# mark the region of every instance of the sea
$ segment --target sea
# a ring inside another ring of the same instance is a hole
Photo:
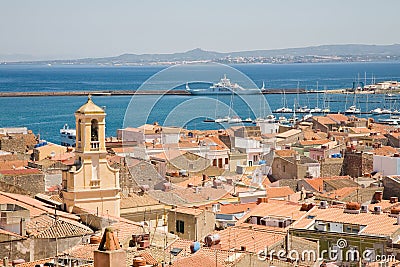
[[[391,80],[400,81],[400,62],[364,62],[366,63],[244,64],[225,66],[217,71],[212,71],[208,83],[217,82],[226,73],[235,75],[228,76],[234,83],[238,74],[248,79],[253,86],[261,87],[263,83],[267,89],[277,89],[277,94],[256,95],[243,97],[230,95],[220,96],[156,95],[125,96],[93,95],[92,99],[98,105],[104,108],[107,114],[106,121],[106,136],[115,136],[117,129],[125,127],[137,127],[145,123],[175,126],[198,130],[226,128],[233,125],[204,122],[204,120],[227,116],[235,116],[253,119],[266,116],[276,109],[285,105],[291,108],[295,106],[327,107],[336,112],[342,112],[353,104],[360,108],[363,113],[378,107],[383,107],[400,110],[399,99],[395,98],[388,99],[383,95],[326,94],[327,90],[349,88],[355,85]],[[76,65],[22,65],[0,64],[0,92],[44,92],[132,90],[136,89],[149,90],[145,83],[152,84],[152,88],[163,90],[170,87],[164,79],[171,79],[178,90],[184,88],[185,74],[175,80],[175,72],[164,66],[104,66]],[[87,96],[45,96],[41,97],[0,97],[0,127],[26,127],[45,140],[60,144],[59,130],[66,124],[75,127],[74,112],[87,101]],[[189,69],[189,73],[203,73],[202,82],[190,80],[192,87],[210,86],[204,83],[204,76],[207,72]],[[306,89],[309,93],[301,94],[282,94],[280,89]],[[292,114],[276,114],[276,116],[292,116]],[[386,116],[378,115],[376,119]],[[371,116],[364,114],[360,116]]]

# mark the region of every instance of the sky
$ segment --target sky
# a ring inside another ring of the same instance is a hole
[[[115,56],[126,53],[165,53],[182,52],[197,48],[212,51],[225,52],[264,49],[277,49],[332,44],[387,44],[400,43],[398,12],[400,8],[400,0],[249,0],[203,0],[199,1],[189,0],[115,0],[111,1],[99,0],[0,0],[0,57],[30,59],[58,59]]]

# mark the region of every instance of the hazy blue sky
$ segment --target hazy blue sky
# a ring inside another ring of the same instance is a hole
[[[139,1],[67,0],[63,1],[49,0],[0,0],[0,55],[11,54],[25,54],[32,55],[36,58],[54,58],[111,56],[126,53],[167,53],[184,51],[199,47],[206,50],[225,52],[231,51],[299,47],[314,45],[359,43],[368,44],[387,44],[400,43],[399,20],[400,0],[262,0],[258,1],[210,0],[193,1],[189,0]]]

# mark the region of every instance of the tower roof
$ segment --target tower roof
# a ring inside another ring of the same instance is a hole
[[[88,99],[86,103],[77,110],[76,113],[88,114],[89,113],[105,113],[105,111],[94,103],[91,98],[91,95],[88,95]]]

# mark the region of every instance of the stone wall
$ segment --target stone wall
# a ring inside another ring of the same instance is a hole
[[[36,143],[36,139],[35,135],[31,132],[27,133],[29,134],[16,134],[4,136],[3,135],[0,139],[0,150],[8,151],[9,152],[13,152],[24,153],[30,149],[34,148],[33,147]]]
[[[86,242],[89,237],[87,236],[78,236],[76,237],[62,238],[58,238],[56,245],[56,239],[50,239],[38,238],[33,240],[34,245],[33,250],[34,248],[33,259],[31,260],[36,260],[45,258],[54,257],[56,254],[56,246],[60,254],[70,248],[83,243]]]
[[[370,187],[366,188],[361,188],[355,191],[349,195],[340,200],[344,202],[354,202],[363,203],[372,200],[373,197],[375,192],[377,191],[381,191],[384,189],[381,187]]]
[[[342,175],[348,175],[352,177],[359,177],[361,176],[365,173],[371,173],[373,170],[373,154],[360,152],[346,152],[344,156],[344,160],[343,169]]]
[[[45,175],[42,173],[38,173],[36,174],[14,175],[1,175],[0,177],[0,181],[1,181],[10,185],[12,185],[26,191],[30,192],[29,195],[35,195],[39,193],[43,193],[45,190]]]
[[[383,180],[384,190],[384,196],[383,194],[384,199],[390,199],[390,197],[396,197],[400,196],[400,181],[396,181],[395,179],[389,177],[385,177]]]
[[[342,172],[343,164],[343,158],[326,158],[320,162],[321,173],[320,177],[325,177],[340,176]]]
[[[12,260],[23,259],[27,262],[33,260],[31,256],[32,242],[32,240],[26,239],[18,239],[20,240],[16,240],[0,242],[0,252],[1,258],[8,257],[10,262],[12,261]]]
[[[30,195],[30,192],[21,188],[18,186],[12,185],[0,180],[0,191],[2,191],[10,193],[26,195]],[[1,176],[0,174],[0,178],[1,180]]]
[[[274,179],[274,180],[287,179],[296,179],[297,177],[297,169],[296,165],[289,161],[283,158],[279,157],[275,157],[273,160],[272,167],[272,175]]]

